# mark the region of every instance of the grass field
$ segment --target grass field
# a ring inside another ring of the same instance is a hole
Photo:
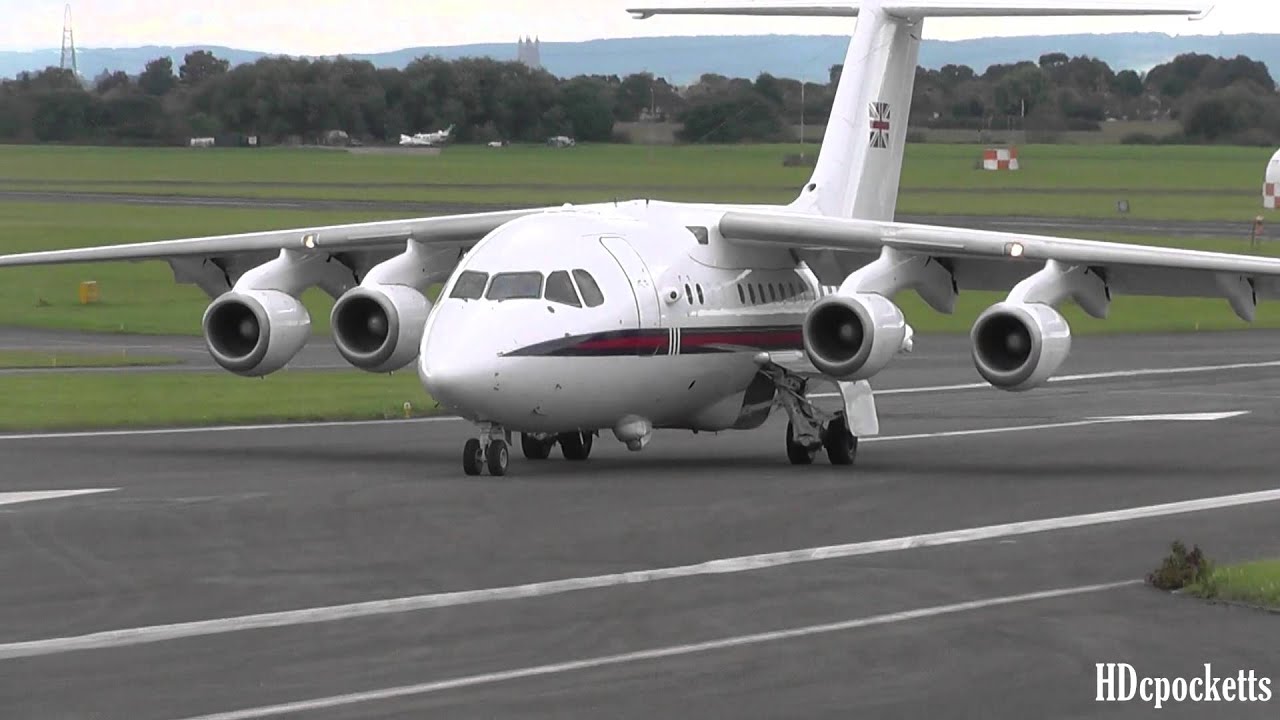
[[[388,376],[353,371],[283,371],[262,379],[247,379],[220,372],[200,373],[153,373],[137,374],[55,373],[0,377],[0,397],[4,397],[4,412],[0,414],[0,428],[11,430],[94,428],[124,426],[200,425],[250,422],[404,418],[406,401],[413,416],[431,415],[436,410],[412,371]]]
[[[243,186],[228,184],[138,185],[66,185],[55,186],[60,191],[182,197],[333,201],[357,200],[429,204],[449,204],[512,207],[552,206],[644,198],[672,201],[758,204],[785,204],[794,199],[798,187],[767,188],[722,186],[653,188],[643,187],[596,188],[576,186],[529,186],[453,187],[446,186],[350,188],[327,186]],[[1113,190],[984,190],[906,189],[900,194],[899,213],[915,215],[944,215],[1074,217],[1106,219],[1237,221],[1245,228],[1260,211],[1260,192],[1194,193],[1190,191]],[[1130,213],[1120,216],[1116,207],[1117,200],[1129,201]],[[0,183],[0,189],[31,188],[18,183]]]
[[[0,181],[122,182],[156,181],[313,184],[338,182],[358,185],[417,184],[488,186],[502,185],[705,188],[710,187],[782,189],[798,188],[810,174],[807,168],[782,166],[783,156],[799,151],[796,145],[707,145],[664,147],[616,145],[587,145],[559,151],[539,146],[512,146],[501,149],[457,145],[434,157],[407,155],[364,155],[328,150],[267,149],[97,148],[33,146],[0,146]],[[975,170],[981,145],[908,145],[902,188],[1094,190],[1118,189],[1242,191],[1260,196],[1263,172],[1273,149],[1230,147],[1072,146],[1036,145],[1021,147],[1023,170],[1017,173],[992,173]],[[808,145],[806,151],[815,154],[818,146]]]
[[[1280,610],[1280,560],[1269,560],[1215,568],[1207,581],[1189,586],[1187,592],[1206,599],[1241,603],[1272,608]]]

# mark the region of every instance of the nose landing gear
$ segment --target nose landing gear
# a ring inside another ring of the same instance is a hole
[[[493,476],[505,476],[508,470],[511,449],[511,434],[500,426],[491,424],[481,424],[479,437],[468,439],[463,448],[463,470],[467,476],[478,476],[486,470]],[[549,435],[538,433],[521,433],[520,443],[523,456],[531,460],[547,460],[555,445],[559,444],[566,460],[581,461],[588,459],[592,450],[595,433],[591,431],[575,431]]]
[[[509,465],[510,447],[509,434],[498,425],[482,426],[480,437],[468,439],[463,448],[463,470],[467,476],[478,476],[487,468],[491,476],[505,476]]]

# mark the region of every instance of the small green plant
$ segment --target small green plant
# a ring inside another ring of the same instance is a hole
[[[1214,572],[1212,565],[1197,545],[1189,553],[1182,541],[1174,541],[1171,546],[1171,552],[1163,561],[1159,568],[1146,577],[1147,583],[1159,589],[1168,591],[1179,590],[1194,584],[1208,585]]]

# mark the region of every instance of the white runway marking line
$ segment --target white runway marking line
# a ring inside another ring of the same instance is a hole
[[[209,620],[107,631],[77,636],[0,644],[0,660],[134,645],[243,631],[318,623],[501,601],[543,597],[576,591],[616,587],[698,576],[731,574],[813,562],[1013,537],[1049,531],[1076,528],[1280,501],[1279,489],[1063,517],[1028,521],[854,543],[713,560],[688,565],[548,581],[477,590],[431,594]]]
[[[901,441],[958,437],[1084,427],[1113,424],[1151,422],[1209,422],[1233,418],[1249,414],[1249,411],[1217,412],[1098,417],[1075,421],[1013,426],[1006,426],[892,436],[880,436],[861,438],[860,443]]]
[[[112,492],[119,488],[93,488],[88,489],[42,491],[0,492],[0,506],[79,496]]]
[[[362,703],[380,701],[536,677],[546,676],[776,642],[963,613],[1004,606],[1103,592],[1140,584],[1137,580],[1067,588],[966,602],[874,616],[838,622],[730,637],[708,641],[529,667],[518,669],[333,696],[187,718],[183,720],[252,720],[294,713],[311,712]]]
[[[459,422],[461,418],[450,416],[438,416],[412,419],[349,421],[334,421],[324,422],[235,425],[196,427],[59,432],[0,435],[0,441],[11,441],[89,438],[208,433],[327,428],[338,427],[419,424],[437,422]]]
[[[1065,383],[1097,380],[1190,374],[1246,369],[1280,368],[1280,361],[1265,361],[1260,362],[1197,366],[1174,368],[1151,368],[1068,375],[1049,378],[1049,383]],[[875,391],[876,396],[902,395],[984,389],[996,389],[984,382],[925,387],[888,389]],[[811,394],[810,398],[840,398],[838,393]]]

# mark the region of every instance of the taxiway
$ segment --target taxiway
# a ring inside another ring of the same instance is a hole
[[[1094,662],[1129,662],[1149,675],[1195,676],[1207,661],[1224,674],[1247,668],[1280,680],[1274,615],[1168,596],[1136,584],[1179,537],[1225,562],[1279,554],[1280,333],[1081,339],[1061,381],[1023,396],[977,388],[962,339],[926,338],[879,383],[884,437],[862,445],[856,469],[788,466],[778,419],[755,431],[715,435],[663,432],[639,455],[603,436],[587,463],[514,461],[509,478],[463,478],[458,455],[470,428],[455,419],[143,433],[84,433],[0,437],[1,492],[101,489],[107,492],[0,506],[0,576],[22,581],[0,583],[0,708],[7,719],[122,718],[684,717],[908,717],[1147,716],[1150,706],[1095,704]],[[1208,708],[1235,717],[1274,717],[1277,702]],[[1202,717],[1207,707],[1177,703],[1159,716]]]

